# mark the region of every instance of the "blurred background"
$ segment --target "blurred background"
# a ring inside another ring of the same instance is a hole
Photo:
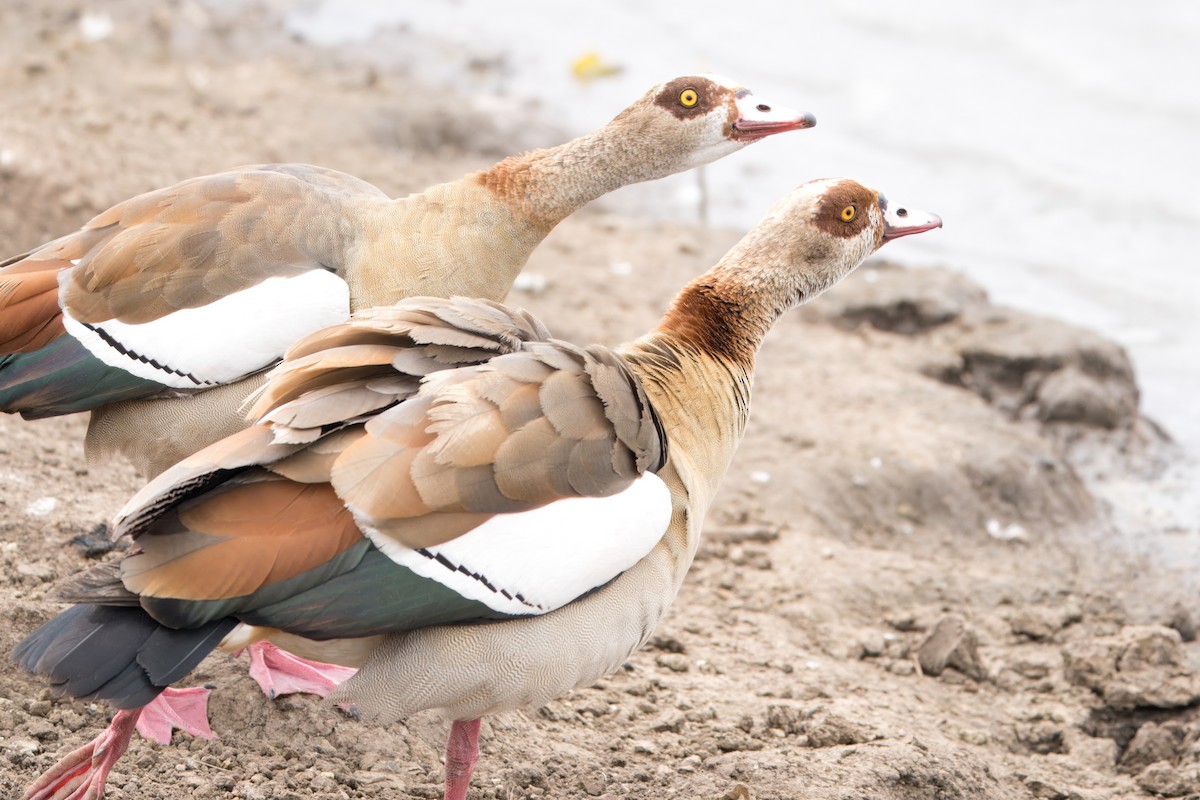
[[[591,4],[530,0],[404,4],[370,0],[326,0],[289,5],[292,30],[311,43],[376,46],[426,78],[477,93],[481,101],[536,125],[529,146],[597,128],[653,82],[690,71],[713,71],[733,77],[772,102],[813,112],[820,124],[811,132],[766,141],[706,169],[704,181],[708,222],[741,228],[754,223],[777,197],[811,176],[849,175],[880,188],[894,200],[940,213],[947,226],[936,236],[919,237],[887,257],[960,268],[987,288],[995,300],[1099,329],[1128,347],[1138,367],[1144,410],[1196,453],[1200,451],[1200,267],[1194,240],[1200,229],[1200,97],[1194,81],[1200,70],[1200,4],[1183,0],[1149,3],[1017,0],[998,8],[936,0],[843,3],[614,0]],[[701,183],[686,173],[664,182],[631,187],[607,198],[608,207],[692,221],[701,209]],[[534,104],[533,119],[519,113]]]

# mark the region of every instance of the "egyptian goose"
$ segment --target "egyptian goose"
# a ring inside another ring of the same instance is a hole
[[[889,205],[881,194],[848,179],[828,179],[806,183],[785,198],[712,269],[685,287],[652,333],[619,347],[579,347],[552,339],[530,314],[485,300],[416,298],[356,314],[350,322],[309,335],[291,349],[252,408],[260,422],[175,465],[145,487],[118,513],[114,530],[135,540],[130,556],[79,575],[61,594],[75,604],[21,642],[14,656],[24,667],[49,677],[57,693],[108,700],[122,710],[99,738],[64,758],[27,791],[26,800],[46,800],[71,785],[73,799],[99,797],[108,772],[124,750],[143,706],[195,667],[208,651],[266,639],[304,656],[360,668],[332,697],[385,724],[424,709],[441,709],[453,720],[446,753],[446,798],[464,799],[476,757],[480,716],[540,704],[614,670],[646,640],[667,610],[695,554],[704,517],[746,425],[757,348],[779,315],[836,283],[887,240],[941,226],[937,216]]]
[[[728,80],[714,76],[685,76],[657,85],[603,128],[562,145],[507,158],[489,169],[394,201],[365,181],[332,170],[300,164],[256,165],[194,179],[132,198],[96,216],[79,231],[0,263],[0,410],[35,418],[92,409],[87,443],[90,456],[121,452],[148,476],[247,424],[239,408],[266,370],[301,336],[347,319],[352,310],[388,304],[415,295],[503,298],[538,243],[565,217],[597,197],[627,184],[659,178],[713,161],[771,134],[813,126],[813,116],[770,105]],[[158,403],[135,402],[140,398],[167,398]]]

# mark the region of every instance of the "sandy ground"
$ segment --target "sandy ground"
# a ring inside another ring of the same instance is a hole
[[[1200,651],[1183,590],[1189,575],[1139,557],[1088,480],[1114,474],[1150,489],[1171,448],[1137,410],[1137,388],[1125,353],[1100,335],[989,305],[981,290],[949,270],[903,270],[875,261],[840,288],[780,324],[762,353],[751,428],[707,524],[706,539],[676,605],[656,637],[618,673],[539,709],[486,720],[474,796],[484,798],[1038,798],[1200,797]],[[189,1],[146,11],[131,0],[106,5],[115,26],[106,37],[68,0],[14,0],[0,8],[0,252],[17,252],[72,229],[116,200],[189,176],[256,161],[304,161],[344,169],[397,194],[456,177],[525,144],[464,101],[415,114],[412,99],[428,94],[413,76],[290,43],[266,11],[228,18]],[[381,730],[358,723],[311,696],[265,699],[240,664],[222,656],[205,662],[188,683],[212,685],[212,742],[177,733],[169,748],[137,739],[109,782],[112,798],[440,798],[443,721],[426,714]],[[124,464],[87,464],[82,452],[83,418],[30,422],[0,418],[0,603],[11,620],[0,632],[4,652],[57,608],[43,599],[54,581],[94,562],[72,540],[108,517],[139,484]],[[618,342],[646,330],[685,279],[710,265],[738,233],[653,224],[590,209],[557,229],[529,263],[541,287],[510,298],[538,313],[562,338]],[[43,684],[8,665],[0,666],[0,796],[12,796],[63,753],[92,737],[108,720],[103,706],[53,699]]]

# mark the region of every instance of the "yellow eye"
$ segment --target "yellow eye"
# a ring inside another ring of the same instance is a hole
[[[845,222],[850,222],[855,219],[857,211],[855,206],[850,205],[843,208],[840,213],[841,220]]]
[[[694,89],[689,88],[682,91],[679,98],[680,104],[686,108],[692,108],[697,104],[699,99],[698,94]]]

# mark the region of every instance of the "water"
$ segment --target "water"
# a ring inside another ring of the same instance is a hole
[[[691,71],[713,71],[735,78],[772,102],[816,113],[816,129],[769,139],[706,169],[710,218],[716,224],[747,228],[779,196],[809,177],[848,174],[884,190],[891,200],[938,212],[946,222],[944,230],[890,247],[887,256],[912,263],[952,265],[986,287],[995,301],[1102,330],[1128,348],[1138,371],[1144,412],[1167,428],[1195,458],[1200,452],[1200,261],[1195,254],[1200,222],[1200,91],[1200,3],[1183,0],[1136,4],[1111,0],[1018,0],[997,6],[925,0],[847,3],[614,0],[589,5],[533,0],[401,4],[363,0],[308,3],[290,18],[295,31],[317,43],[343,45],[401,25],[406,31],[404,52],[392,54],[424,76],[500,103],[505,113],[522,114],[529,98],[541,103],[529,122],[547,121],[560,129],[531,144],[547,144],[601,125],[654,82]],[[610,207],[694,220],[699,196],[695,176],[686,175],[618,192]],[[1193,467],[1176,478],[1178,514],[1196,532],[1200,471]],[[590,50],[623,69],[613,78],[581,83],[570,74],[573,61]]]

